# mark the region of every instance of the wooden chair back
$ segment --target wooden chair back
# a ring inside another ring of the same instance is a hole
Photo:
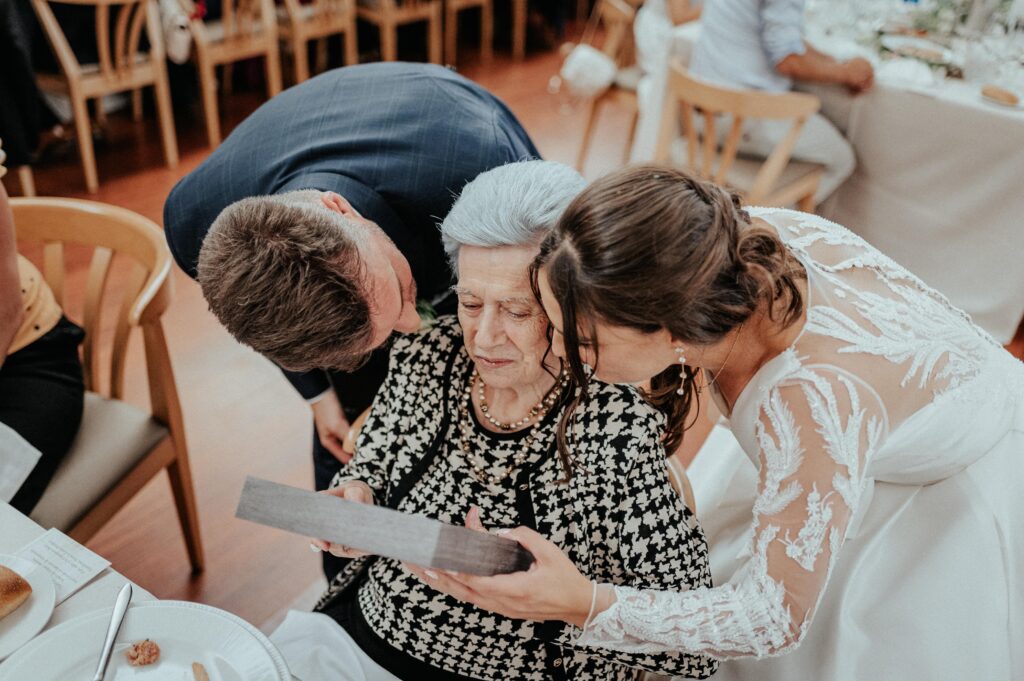
[[[153,0],[61,0],[62,4],[93,6],[95,10],[96,39],[99,71],[104,80],[114,84],[130,81],[133,72],[142,64],[157,63],[162,65],[164,58],[163,36],[160,26],[158,11]],[[53,12],[49,0],[32,0],[33,7],[62,69],[68,79],[81,77],[83,70]],[[144,23],[150,46],[150,60],[140,59],[139,47]]]
[[[223,0],[222,5],[222,16],[221,20],[224,28],[224,38],[227,40],[239,35],[246,35],[254,33],[262,27],[263,13],[262,3],[258,0]]]
[[[605,55],[614,60],[619,68],[626,68],[634,65],[636,58],[633,24],[636,16],[636,7],[626,0],[599,0],[596,10],[599,22],[603,27],[605,36],[601,50]]]
[[[744,125],[748,119],[791,120],[792,124],[786,134],[764,161],[751,188],[747,192],[747,201],[754,202],[768,195],[790,160],[793,149],[807,119],[820,109],[820,100],[813,95],[793,92],[777,93],[731,89],[715,85],[691,76],[677,59],[670,69],[668,88],[658,141],[656,162],[669,161],[671,145],[677,134],[680,114],[687,143],[687,166],[705,179],[722,184],[736,159]],[[724,142],[720,146],[717,126],[719,119],[731,117],[732,122]],[[700,135],[694,123],[697,115],[701,116],[703,125]],[[698,148],[702,158],[697,159]]]
[[[92,201],[47,197],[11,199],[18,239],[43,244],[43,275],[61,306],[65,307],[65,246],[73,245],[93,248],[80,321],[87,332],[83,344],[83,366],[86,389],[116,399],[124,399],[126,357],[131,331],[142,328],[152,415],[176,434],[183,434],[180,408],[161,318],[172,299],[171,257],[161,230],[151,221],[129,210]],[[107,295],[115,288],[124,295],[113,328],[113,342],[108,366],[101,364],[102,312]],[[127,277],[116,286],[110,284],[114,258],[125,258],[129,266]]]
[[[432,4],[433,0],[378,0],[368,3],[374,5],[383,10],[394,12],[400,15],[414,13],[424,6]]]
[[[302,23],[312,24],[339,23],[354,13],[355,9],[355,0],[313,0],[307,3],[302,3],[297,0],[284,0],[284,5],[290,20],[295,24]]]
[[[215,35],[206,20],[197,12],[193,0],[178,0],[183,9],[191,18],[189,24],[197,51],[207,51],[214,45],[231,46],[228,52],[245,52],[250,49],[246,44],[252,42],[261,43],[277,39],[277,22],[273,0],[223,0],[221,18],[210,23],[218,23],[218,31]],[[219,63],[227,60],[218,58]]]

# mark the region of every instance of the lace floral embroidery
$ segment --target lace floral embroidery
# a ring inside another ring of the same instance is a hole
[[[786,555],[795,561],[806,571],[813,571],[816,560],[822,549],[822,544],[832,517],[832,510],[827,501],[829,493],[823,498],[819,493],[816,486],[812,486],[812,490],[807,496],[807,520],[799,532],[796,539],[790,540],[788,530],[782,542],[786,545]]]

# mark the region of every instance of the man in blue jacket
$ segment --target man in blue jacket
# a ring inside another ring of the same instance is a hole
[[[347,458],[341,446],[350,423],[370,405],[387,369],[387,340],[393,331],[406,332],[418,329],[417,302],[430,302],[440,311],[454,310],[449,291],[453,280],[437,228],[465,184],[481,172],[506,163],[540,156],[511,110],[483,88],[446,69],[422,64],[376,63],[333,70],[287,90],[254,111],[198,168],[175,185],[164,207],[164,224],[170,248],[179,265],[200,283],[211,309],[234,336],[282,366],[292,384],[312,405],[315,426],[314,455],[316,489],[324,489]]]

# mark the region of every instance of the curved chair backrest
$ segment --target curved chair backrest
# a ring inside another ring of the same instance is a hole
[[[657,160],[663,162],[668,159],[672,141],[676,135],[680,110],[687,143],[687,166],[706,179],[722,184],[736,157],[744,124],[747,119],[790,120],[792,124],[787,134],[766,159],[748,193],[748,200],[753,202],[769,193],[789,161],[795,144],[807,119],[820,109],[820,101],[816,96],[797,92],[777,93],[734,89],[716,85],[692,76],[680,61],[676,59],[670,71],[668,89],[658,142]],[[732,116],[732,124],[729,133],[720,149],[716,125],[718,116]],[[703,116],[702,140],[698,140],[698,132],[694,124],[694,111]],[[696,157],[698,147],[703,151],[700,164]]]
[[[45,197],[11,199],[18,240],[43,244],[43,273],[59,304],[65,308],[65,245],[92,247],[81,320],[87,334],[83,344],[83,364],[87,390],[123,399],[126,352],[131,331],[136,327],[143,328],[153,415],[168,425],[177,416],[168,412],[177,411],[177,397],[160,318],[172,300],[171,257],[160,228],[149,219],[123,208],[86,200]],[[107,394],[102,389],[101,353],[98,343],[105,297],[114,286],[108,285],[114,256],[127,259],[130,264],[126,281],[117,282],[123,297],[114,328]]]
[[[71,4],[94,7],[96,38],[99,70],[103,77],[111,81],[131,81],[133,69],[139,66],[139,46],[144,23],[149,43],[150,62],[163,65],[164,54],[163,35],[160,26],[158,10],[153,0],[60,0],[62,4]],[[82,68],[52,10],[49,0],[32,0],[33,7],[63,71],[69,79],[81,74]],[[113,40],[111,36],[112,20],[114,20]]]

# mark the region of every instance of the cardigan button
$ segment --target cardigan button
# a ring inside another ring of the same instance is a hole
[[[555,659],[552,664],[556,667],[560,667],[562,665],[562,661],[559,657],[559,659]]]
[[[529,485],[526,483],[522,483],[524,484],[519,485],[519,490],[524,491],[525,491],[529,489]]]

